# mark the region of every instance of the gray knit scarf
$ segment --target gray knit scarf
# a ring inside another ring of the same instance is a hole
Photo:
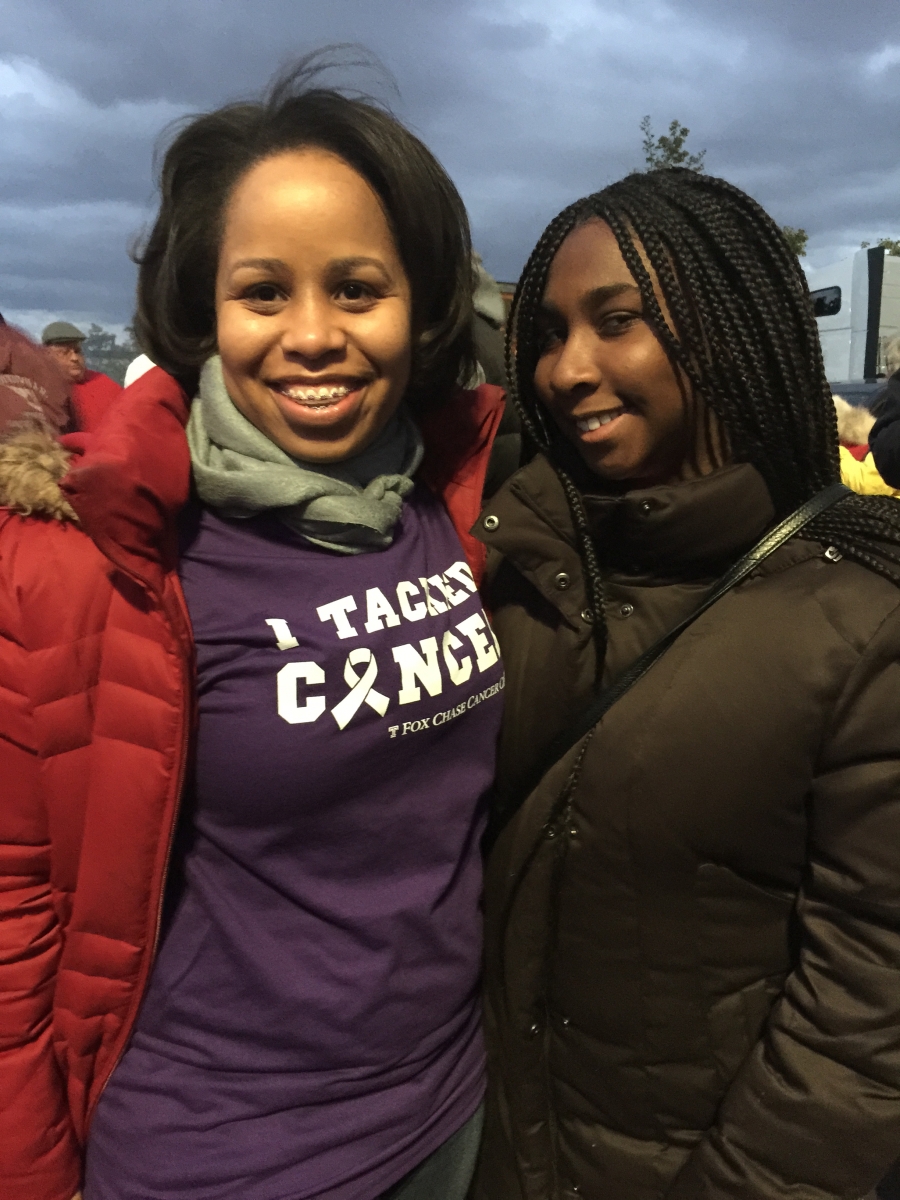
[[[202,368],[198,394],[192,405],[186,431],[198,495],[203,503],[230,518],[248,518],[270,509],[290,528],[316,545],[350,555],[385,548],[393,541],[393,530],[401,515],[404,497],[415,487],[412,478],[424,455],[421,436],[411,417],[402,407],[374,443],[357,456],[335,464],[313,464],[291,458],[245,418],[234,405],[225,386],[220,358],[214,355]]]

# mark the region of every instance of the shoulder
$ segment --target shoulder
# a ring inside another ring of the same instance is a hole
[[[11,583],[17,589],[39,587],[45,594],[61,588],[60,595],[70,597],[78,579],[88,574],[92,582],[107,574],[110,564],[93,542],[74,521],[41,515],[23,514],[6,507],[0,507],[0,570],[5,586]]]
[[[69,468],[70,455],[48,430],[32,429],[0,444],[0,568],[5,584],[18,590],[39,585],[46,592],[56,585],[67,587],[74,584],[73,572],[80,577],[86,571],[102,571],[103,559],[93,542],[80,530],[75,513],[60,490],[59,481]]]
[[[0,508],[0,643],[13,643],[28,651],[77,642],[88,633],[102,628],[111,590],[110,565],[90,538],[73,522],[17,514]]]
[[[795,629],[799,640],[821,620],[831,632],[856,657],[864,655],[875,645],[893,645],[893,657],[900,657],[900,586],[872,569],[845,556],[834,559],[823,544],[802,539],[792,540],[772,555],[758,572],[771,596],[770,621],[777,621],[786,630]],[[828,655],[825,639],[819,644],[824,667]],[[749,588],[748,597],[754,589],[752,576],[739,590]]]
[[[34,426],[0,443],[0,507],[25,516],[35,515],[58,522],[74,521],[76,515],[60,491],[59,482],[69,469],[70,455],[49,429]]]

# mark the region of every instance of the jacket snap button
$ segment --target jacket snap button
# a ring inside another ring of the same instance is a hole
[[[651,502],[647,500],[645,500],[640,503],[640,510],[642,514],[647,515],[652,512],[653,506]]]
[[[536,1036],[540,1031],[540,1027],[538,1023],[533,1023],[530,1027],[528,1032],[532,1036]]]
[[[581,618],[585,623],[589,624],[593,624],[593,614],[591,610],[586,608],[581,613]]]
[[[565,590],[569,588],[571,581],[569,574],[564,571],[561,571],[556,574],[554,581],[556,586],[559,590]]]
[[[830,546],[825,550],[824,555],[825,559],[832,562],[837,562],[841,560],[843,556],[839,550],[834,546]]]
[[[562,1017],[561,1023],[564,1027],[568,1027],[570,1024],[570,1019],[566,1017]]]
[[[621,605],[620,610],[620,615],[624,618],[630,617],[635,611],[633,604],[626,602]]]
[[[483,523],[484,528],[489,531],[495,531],[499,526],[499,519],[496,515],[491,514],[484,516]]]

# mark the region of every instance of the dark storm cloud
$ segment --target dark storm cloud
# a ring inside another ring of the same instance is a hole
[[[707,167],[749,189],[780,220],[809,230],[811,262],[818,264],[851,252],[863,238],[900,234],[900,7],[895,0],[816,0],[669,0],[559,0],[458,0],[443,4],[409,0],[334,0],[328,5],[300,0],[184,0],[126,5],[117,0],[5,0],[0,65],[0,138],[5,150],[0,185],[0,307],[28,315],[33,326],[48,312],[118,323],[129,317],[134,276],[125,249],[150,212],[152,147],[160,130],[177,116],[256,91],[288,57],[327,42],[352,41],[369,45],[395,74],[400,97],[370,75],[357,76],[360,86],[375,88],[435,150],[453,174],[470,208],[477,243],[495,274],[513,279],[543,225],[563,204],[641,164],[639,121],[648,112],[660,133],[673,116],[691,127],[691,143],[707,149]]]

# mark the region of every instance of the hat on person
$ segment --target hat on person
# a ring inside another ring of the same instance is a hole
[[[42,333],[42,344],[47,345],[60,343],[81,342],[85,340],[86,335],[70,322],[62,321],[55,321],[46,326]]]

